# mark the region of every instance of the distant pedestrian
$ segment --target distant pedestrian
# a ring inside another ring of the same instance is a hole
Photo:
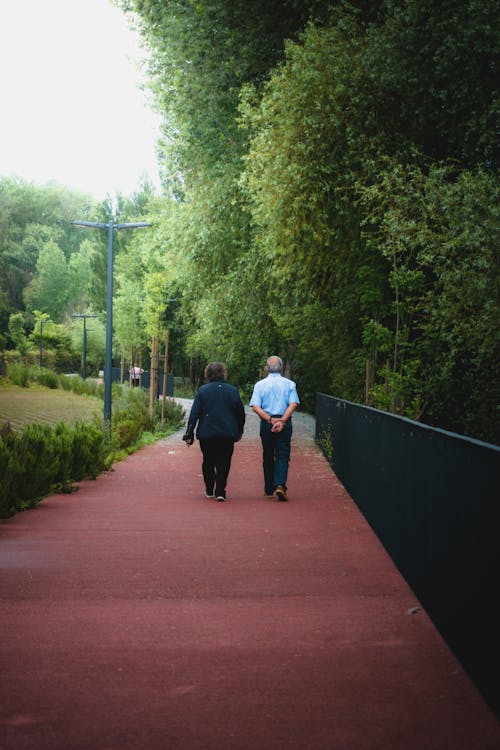
[[[205,484],[205,497],[214,498],[221,502],[227,501],[226,488],[235,443],[241,439],[245,422],[245,413],[243,403],[236,387],[227,382],[227,370],[225,364],[218,362],[212,362],[207,365],[204,372],[205,378],[208,382],[200,387],[196,393],[188,420],[186,432],[183,438],[188,446],[194,443],[195,430],[203,456],[202,471]]]
[[[264,495],[271,498],[275,494],[280,501],[287,501],[287,480],[291,449],[292,427],[292,415],[300,402],[297,394],[296,383],[281,375],[283,364],[280,357],[272,355],[266,362],[267,377],[259,381],[255,384],[250,402],[252,409],[261,418],[260,429],[260,435],[263,451]]]
[[[142,373],[143,374],[144,370],[137,365],[133,364],[130,371],[132,386],[137,388],[140,384],[141,378]]]

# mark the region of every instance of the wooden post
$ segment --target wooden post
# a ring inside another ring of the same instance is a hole
[[[386,393],[389,393],[390,389],[388,375],[386,374],[384,381],[384,389]],[[390,368],[390,364],[389,360],[386,360],[386,372],[389,372]]]
[[[151,355],[150,382],[150,397],[149,402],[150,414],[153,415],[154,411],[154,405],[156,393],[156,372],[157,350],[157,340],[154,336],[152,340]]]
[[[169,334],[169,329],[167,329],[166,334],[164,359],[163,378],[162,402],[161,419],[162,424],[165,418],[165,403],[167,387],[168,360]]]
[[[371,384],[371,362],[368,358],[366,361],[365,374],[365,404],[369,405],[369,400],[370,400],[369,396]]]

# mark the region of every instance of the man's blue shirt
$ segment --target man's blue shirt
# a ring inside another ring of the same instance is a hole
[[[292,381],[284,377],[279,373],[269,373],[267,377],[259,381],[255,384],[250,402],[250,406],[258,406],[271,415],[282,415],[286,410],[290,403],[300,403],[296,388],[296,384]]]

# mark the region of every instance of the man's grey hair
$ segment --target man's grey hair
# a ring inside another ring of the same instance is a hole
[[[273,373],[281,373],[283,365],[281,358],[275,355],[273,355],[268,358],[266,365],[268,372]]]

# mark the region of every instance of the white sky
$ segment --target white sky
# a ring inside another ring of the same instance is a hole
[[[16,176],[40,184],[52,181],[67,187],[90,193],[99,200],[118,191],[128,196],[137,189],[141,176],[146,174],[159,190],[159,180],[155,154],[155,142],[158,131],[158,117],[147,107],[148,95],[139,89],[143,79],[138,63],[142,56],[138,37],[129,27],[124,14],[107,0],[0,0],[0,176]]]

